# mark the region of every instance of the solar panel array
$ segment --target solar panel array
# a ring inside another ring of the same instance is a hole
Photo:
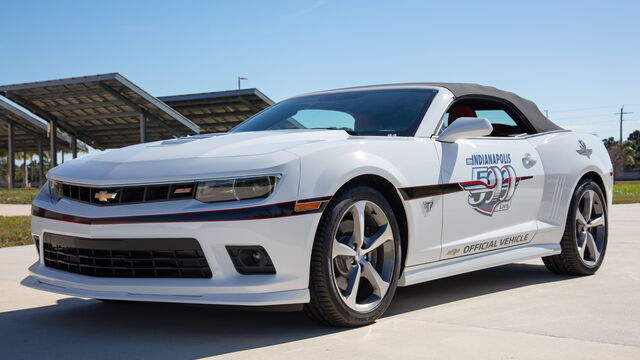
[[[7,126],[9,122],[14,123],[14,138],[15,150],[19,152],[38,152],[38,141],[42,142],[43,149],[46,149],[49,143],[47,131],[47,125],[35,117],[10,103],[7,99],[0,97],[0,148],[2,152],[7,152],[9,131]],[[68,149],[70,144],[68,137],[58,133],[58,146],[63,149]]]
[[[244,89],[240,90],[226,91],[173,96],[159,97],[159,99],[179,112],[200,127],[202,133],[226,132],[249,117],[266,108],[273,104],[273,101],[256,89]]]
[[[0,90],[5,96],[48,121],[54,120],[61,129],[97,149],[115,148],[140,143],[141,116],[146,117],[146,141],[152,141],[200,133],[198,126],[173,109],[135,85],[118,73],[108,74],[20,84],[0,86]]]

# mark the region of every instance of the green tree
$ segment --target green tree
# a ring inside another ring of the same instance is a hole
[[[628,142],[632,144],[633,148],[634,148],[635,154],[634,160],[636,169],[639,167],[640,163],[640,130],[636,130],[629,134],[628,138]]]
[[[629,141],[626,141],[622,144],[615,142],[611,144],[607,147],[607,149],[610,157],[616,174],[623,174],[625,167],[630,167],[634,165],[637,154],[633,143]],[[605,142],[605,146],[607,145]]]
[[[636,145],[640,145],[640,130],[636,130],[629,134],[628,139],[628,140]]]
[[[602,141],[604,145],[607,149],[614,145],[618,144],[618,142],[613,138],[615,137],[611,137],[607,138],[602,140]]]

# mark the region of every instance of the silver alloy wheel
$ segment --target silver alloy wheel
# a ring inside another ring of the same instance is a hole
[[[585,266],[590,267],[595,267],[601,255],[603,248],[606,229],[606,221],[603,201],[599,195],[594,190],[586,190],[583,194],[579,202],[576,212],[576,242],[580,259]]]
[[[344,302],[349,308],[361,312],[365,312],[374,308],[382,301],[392,281],[396,259],[395,242],[392,229],[388,219],[380,207],[370,201],[363,200],[355,203],[343,214],[333,238],[332,251],[332,259],[334,283]]]

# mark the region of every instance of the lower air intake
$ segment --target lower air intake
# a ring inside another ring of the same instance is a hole
[[[45,266],[69,272],[97,277],[138,278],[212,278],[212,273],[200,245],[195,239],[183,238],[167,239],[163,238],[149,239],[92,239],[45,233],[43,239],[44,258]]]

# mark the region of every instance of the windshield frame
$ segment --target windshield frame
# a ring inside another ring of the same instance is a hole
[[[257,113],[246,119],[228,131],[230,133],[269,131],[280,131],[284,130],[297,131],[316,131],[329,130],[344,131],[354,136],[387,136],[410,137],[414,137],[424,120],[429,109],[439,92],[438,88],[409,87],[403,87],[401,88],[368,88],[349,89],[334,91],[321,92],[292,97],[277,103]],[[370,131],[356,131],[344,129],[328,128],[311,128],[289,129],[237,130],[257,116],[274,107],[289,101],[299,99],[309,98],[326,95],[330,95],[345,94],[361,92],[385,92],[383,91],[404,92],[413,92],[417,91],[433,94],[424,103],[410,127],[401,131],[392,130],[387,132],[378,130]]]

